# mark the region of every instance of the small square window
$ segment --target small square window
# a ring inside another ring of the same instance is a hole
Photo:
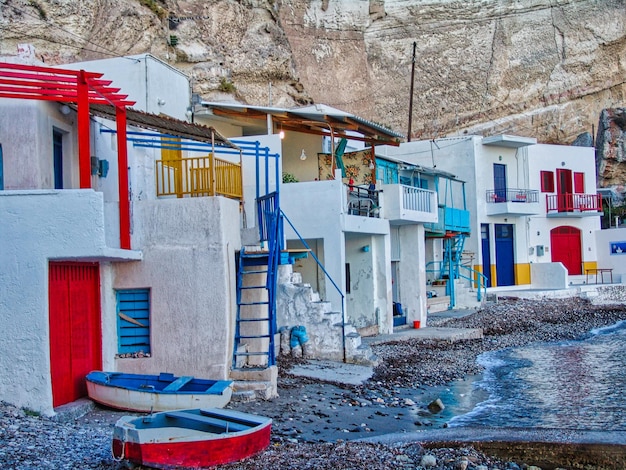
[[[554,173],[550,171],[540,171],[541,185],[541,192],[554,192]]]
[[[149,289],[126,289],[116,291],[117,303],[117,316],[118,354],[136,354],[141,353],[146,354],[150,354],[150,293]]]

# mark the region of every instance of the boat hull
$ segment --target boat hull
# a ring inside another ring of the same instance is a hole
[[[145,429],[138,428],[142,419],[164,420],[157,416],[167,413],[158,413],[147,418],[125,417],[119,420],[114,429],[112,448],[113,457],[117,460],[126,460],[134,464],[163,469],[208,467],[240,461],[259,453],[269,446],[271,431],[271,418],[254,417],[260,420],[254,426],[242,431],[217,434],[177,426],[177,421],[153,428]],[[185,410],[180,410],[185,414]]]
[[[209,393],[205,391],[189,391],[167,392],[160,390],[140,390],[98,382],[90,379],[88,374],[86,383],[88,395],[93,401],[106,406],[127,411],[141,412],[162,411],[181,409],[202,408],[222,408],[231,401],[232,393],[232,382],[228,381],[219,382],[229,385],[221,386],[215,393]],[[214,381],[208,383],[218,383]]]

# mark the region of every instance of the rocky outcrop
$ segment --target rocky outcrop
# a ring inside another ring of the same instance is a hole
[[[413,42],[416,46],[412,139],[467,133],[493,134],[503,132],[536,137],[540,142],[570,143],[582,132],[590,132],[602,109],[621,105],[625,100],[626,11],[622,0],[564,0],[557,2],[530,0],[494,2],[461,2],[389,0],[350,1],[330,0],[218,0],[77,0],[72,2],[4,0],[0,18],[3,33],[0,54],[14,54],[18,43],[33,43],[39,58],[56,63],[149,52],[192,75],[194,90],[205,99],[235,99],[257,105],[291,106],[318,101],[350,111],[404,133],[407,129]]]
[[[603,110],[600,115],[596,143],[596,160],[598,179],[598,187],[611,188],[615,202],[622,203],[626,194],[626,145],[626,108],[612,108]]]

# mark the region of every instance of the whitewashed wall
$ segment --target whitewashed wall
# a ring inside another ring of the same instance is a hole
[[[538,144],[528,148],[531,187],[541,190],[540,171],[552,171],[556,179],[556,169],[561,168],[569,169],[573,172],[585,172],[585,194],[597,194],[596,181],[595,150],[591,147],[563,146],[557,145]],[[529,246],[543,245],[550,248],[550,230],[559,226],[573,226],[581,230],[582,248],[582,262],[592,262],[597,260],[596,239],[596,232],[600,229],[601,223],[600,216],[582,217],[568,217],[546,218],[546,193],[540,193],[540,198],[542,213],[538,216],[530,217],[528,229],[529,237]],[[544,256],[537,256],[536,252],[529,256],[530,262],[551,262],[551,252],[546,252]]]
[[[611,247],[611,243],[621,242],[620,245],[626,244],[626,228],[613,228],[604,230],[598,230],[594,233],[596,242],[597,256],[597,264],[598,268],[606,268],[613,269],[613,282],[626,282],[626,251],[618,252],[620,251],[612,252]],[[604,279],[609,280],[609,275],[607,272]]]
[[[108,364],[115,364],[114,369],[142,373],[168,372],[218,379],[227,379],[232,353],[233,329],[236,310],[236,274],[235,251],[240,249],[239,206],[237,201],[221,197],[137,201],[133,205],[133,216],[136,228],[132,238],[133,246],[140,247],[144,255],[143,262],[116,266],[114,284],[115,289],[151,288],[151,330],[152,356],[148,358],[114,359],[116,346],[115,336],[111,338],[104,348],[104,357]],[[108,312],[105,320],[112,323],[116,321],[114,310]]]
[[[0,399],[47,414],[52,414],[52,392],[50,380],[50,345],[48,335],[48,260],[71,260],[140,259],[140,254],[108,248],[105,243],[104,228],[104,208],[102,194],[91,190],[35,191],[0,191],[0,211],[3,215],[3,221],[0,225],[0,319],[2,327],[0,333]],[[103,290],[106,283],[106,272],[103,278]]]

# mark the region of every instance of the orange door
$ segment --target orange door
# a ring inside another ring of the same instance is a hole
[[[99,268],[98,263],[61,263],[51,262],[49,266],[49,315],[50,337],[50,359],[53,405],[55,407],[71,402],[86,395],[85,375],[92,370],[101,369],[101,326]]]

